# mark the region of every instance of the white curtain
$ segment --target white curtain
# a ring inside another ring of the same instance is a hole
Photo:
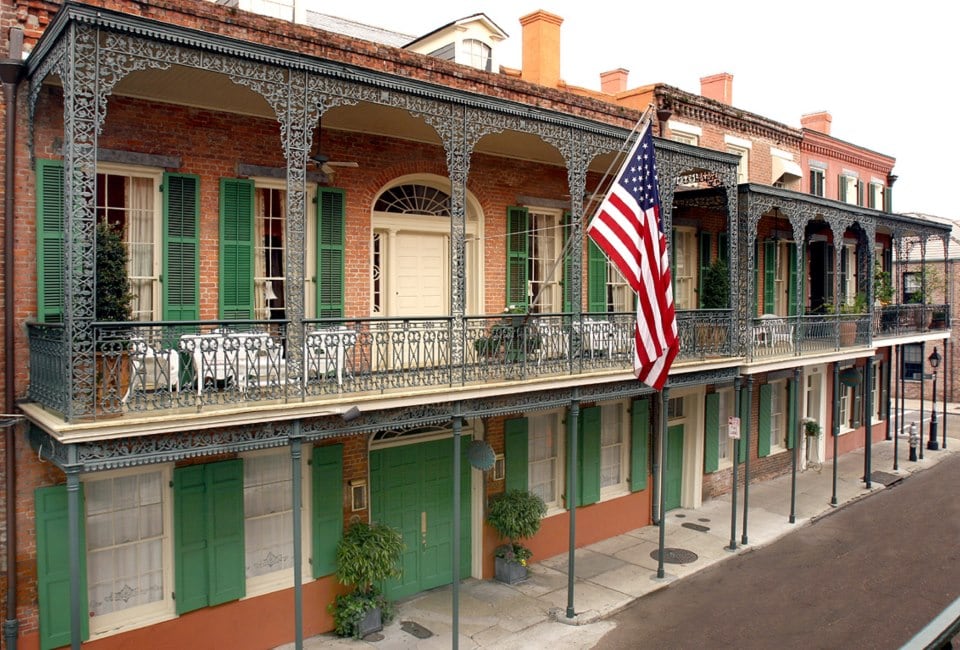
[[[267,191],[258,188],[255,192],[254,235],[254,276],[255,280],[254,293],[255,308],[254,319],[263,320],[269,318],[269,312],[265,297],[266,287],[266,257],[264,231],[265,216],[268,208],[266,201]]]
[[[154,192],[153,179],[138,177],[129,177],[126,184],[128,213],[127,223],[128,265],[128,274],[134,298],[132,302],[134,320],[155,320],[154,308],[155,284],[158,279],[155,265]]]
[[[292,480],[289,458],[284,454],[272,454],[244,459],[244,496],[246,576],[249,578],[291,568],[293,564],[292,509]]]

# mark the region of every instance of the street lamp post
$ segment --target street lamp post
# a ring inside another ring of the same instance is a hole
[[[929,431],[929,437],[927,445],[927,450],[939,450],[939,444],[937,438],[937,423],[936,400],[937,369],[940,363],[941,358],[935,346],[934,350],[928,358],[928,360],[932,369],[933,389],[931,405],[931,417]]]

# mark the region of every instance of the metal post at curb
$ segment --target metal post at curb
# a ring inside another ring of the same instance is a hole
[[[915,463],[918,459],[917,450],[920,441],[920,437],[917,430],[917,422],[911,422],[909,429],[909,460]]]
[[[665,524],[666,526],[664,486],[661,486],[660,493],[660,509],[659,542],[657,578],[665,578],[664,561],[665,539]],[[663,387],[661,394],[661,442],[662,454],[661,477],[663,478],[666,472],[667,451],[668,447],[667,434],[667,409],[669,388]]]
[[[838,505],[837,493],[838,481],[838,446],[839,424],[839,363],[835,362],[833,367],[834,371],[833,384],[833,403],[832,424],[831,429],[833,437],[833,462],[832,493],[830,505],[834,506]]]
[[[947,396],[949,388],[952,384],[948,382],[948,369],[950,357],[949,354],[949,339],[944,339],[944,371],[943,404],[941,425],[942,431],[942,449],[947,450]]]
[[[899,408],[900,396],[900,390],[898,390],[894,402],[895,406],[893,412],[896,421],[893,432],[894,451],[893,468],[894,472],[898,470],[898,443],[902,426],[902,421],[901,412]],[[899,388],[900,364],[901,355],[900,350],[901,346],[894,346],[894,363],[889,374],[894,375],[894,385]]]
[[[291,477],[293,524],[293,567],[302,567],[302,523],[300,513],[302,513],[302,468],[301,463],[302,457],[301,420],[294,420],[292,427],[292,432],[290,442],[291,464]],[[293,570],[294,584],[294,611],[295,645],[296,650],[302,650],[304,641],[303,632],[302,581],[301,570]]]
[[[574,600],[575,574],[576,515],[577,501],[577,479],[576,475],[577,459],[577,437],[579,425],[579,399],[574,398],[571,402],[568,423],[568,457],[567,506],[569,513],[568,570],[568,594],[566,610],[566,618],[571,619],[575,617]]]
[[[874,357],[867,358],[864,371],[863,388],[865,395],[865,410],[864,419],[865,439],[864,462],[864,480],[866,489],[871,489],[872,485],[871,481],[872,465],[872,423],[873,403],[872,399],[873,393],[872,389],[873,385],[873,373]]]
[[[937,370],[940,364],[941,358],[935,346],[933,351],[928,359],[932,369],[932,377],[933,381],[932,385],[931,408],[931,419],[929,427],[929,439],[926,448],[932,451],[940,449],[937,437],[937,418],[936,403],[937,395],[936,391],[937,383]]]
[[[456,402],[454,406],[454,414],[452,420],[453,448],[453,481],[454,485],[453,502],[453,507],[452,582],[452,611],[451,630],[452,646],[453,650],[457,650],[459,639],[460,572],[461,556],[461,494],[462,490],[461,473],[461,451],[462,419],[460,415],[460,403]]]
[[[738,437],[734,443],[732,479],[731,522],[731,528],[730,545],[726,548],[734,552],[737,548],[737,542],[736,538],[737,528],[737,505],[738,483],[738,468],[740,461],[740,440],[739,435],[742,435],[742,420],[740,419],[741,407],[741,389],[742,379],[738,376],[735,381],[735,390],[734,411],[737,415],[739,423],[738,430]]]
[[[82,627],[81,618],[86,612],[81,613],[80,609],[81,589],[81,553],[86,551],[80,549],[80,525],[82,510],[82,489],[79,477],[79,470],[75,467],[68,467],[66,473],[66,485],[68,510],[69,580],[69,623],[71,650],[81,650],[81,633]],[[71,445],[71,450],[76,445]]]
[[[752,413],[752,399],[754,376],[749,376],[747,382],[747,392],[745,438],[744,449],[745,447],[744,470],[744,496],[743,519],[743,526],[741,540],[742,545],[748,544],[748,509],[750,476],[749,472],[751,451],[750,446],[750,424]]]
[[[801,372],[800,368],[795,368],[793,380],[793,417],[791,421],[794,428],[794,432],[792,440],[791,469],[791,501],[790,508],[789,523],[796,523],[796,517],[797,469],[798,461],[798,449],[800,444],[800,440],[806,440],[802,425],[799,420],[800,408],[800,402]]]
[[[920,407],[918,425],[920,430],[921,442],[923,433],[922,428],[924,418],[925,392],[925,376],[923,365],[923,360],[925,357],[925,342],[921,342],[920,393]],[[924,460],[924,447],[921,443],[918,447],[919,459]]]

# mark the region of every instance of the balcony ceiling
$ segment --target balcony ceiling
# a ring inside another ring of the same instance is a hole
[[[135,71],[125,76],[114,88],[113,94],[146,100],[183,105],[206,110],[220,111],[273,120],[274,112],[263,97],[244,86],[234,83],[225,75],[209,71],[172,65],[168,70],[153,70]],[[323,128],[365,133],[428,143],[443,146],[437,132],[427,123],[403,110],[381,105],[362,102],[355,105],[340,106],[329,109],[323,116]],[[476,145],[474,152],[564,167],[564,159],[553,146],[534,135],[509,131],[484,136]],[[604,172],[610,163],[608,157],[599,157],[591,163],[591,171]],[[59,79],[49,79],[48,82],[59,85]]]

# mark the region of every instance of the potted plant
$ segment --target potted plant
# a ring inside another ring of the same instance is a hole
[[[702,292],[700,299],[701,309],[725,309],[729,308],[730,283],[728,265],[718,257],[704,271],[702,282]],[[714,349],[721,345],[726,337],[726,326],[715,322],[700,322],[697,327],[698,337],[698,344],[705,349]]]
[[[491,336],[497,345],[502,344],[508,362],[522,361],[528,353],[537,351],[540,346],[540,338],[534,327],[529,325],[529,316],[527,310],[523,307],[512,304],[504,309],[505,316],[494,326]]]
[[[804,432],[806,436],[811,437],[815,437],[819,435],[821,430],[819,423],[813,419],[808,417],[803,419]]]
[[[96,268],[95,321],[106,323],[123,323],[130,320],[132,297],[127,271],[128,256],[121,232],[104,221],[96,226]],[[122,331],[100,329],[96,343],[97,410],[119,411],[121,400],[126,393],[129,382],[129,365],[127,357],[125,338]]]
[[[382,583],[388,578],[401,576],[400,560],[404,549],[402,535],[398,530],[382,523],[356,522],[350,526],[341,539],[337,548],[337,580],[343,584],[355,586],[352,592],[340,595],[327,608],[333,614],[336,633],[341,636],[352,636],[358,639],[382,629],[393,617],[392,605],[382,593]]]
[[[512,489],[494,498],[489,509],[487,520],[496,531],[501,539],[506,539],[507,543],[500,545],[495,551],[495,576],[497,580],[511,584],[524,580],[527,576],[527,565],[532,555],[530,549],[522,545],[519,540],[529,538],[536,534],[546,513],[546,506],[541,497],[529,491]]]

